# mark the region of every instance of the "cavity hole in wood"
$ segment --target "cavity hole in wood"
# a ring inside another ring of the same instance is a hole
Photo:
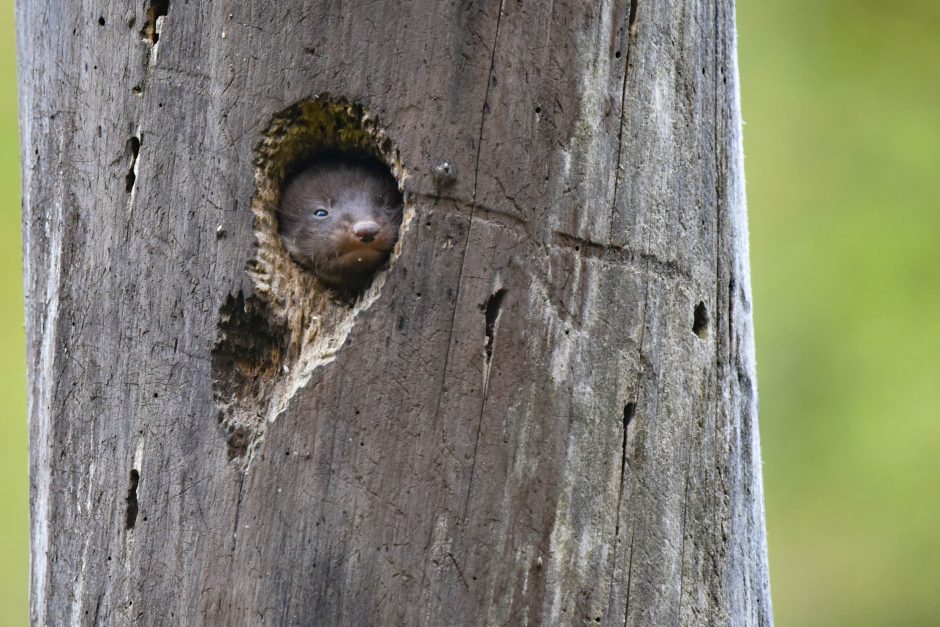
[[[132,191],[136,181],[136,167],[141,143],[140,138],[134,136],[129,139],[128,143],[128,147],[131,153],[131,163],[127,174],[125,178],[126,184],[126,192],[129,193]]]
[[[126,529],[131,529],[135,526],[139,510],[138,503],[137,490],[139,482],[139,473],[137,469],[131,469],[129,479],[129,486],[126,501],[127,506],[126,511]]]
[[[615,52],[615,57],[616,59],[620,59],[622,55],[622,52],[619,50]]]
[[[105,26],[106,22],[105,18],[102,16],[101,15],[98,19],[98,24],[101,26]]]
[[[281,259],[293,267],[291,274],[308,274],[312,291],[327,294],[351,308],[390,266],[401,246],[397,243],[389,259],[356,274],[350,262],[345,268],[341,262],[317,264],[314,256],[306,255],[296,239],[284,241],[279,206],[284,188],[289,186],[294,176],[323,165],[327,168],[345,164],[388,180],[399,206],[406,204],[401,191],[403,169],[390,141],[378,127],[377,122],[361,106],[323,94],[312,99],[301,101],[278,114],[268,129],[256,162],[259,185],[258,198],[254,204],[256,231],[273,226],[274,233],[257,233],[264,253],[274,265],[281,265]],[[396,240],[400,241],[402,226],[392,222]],[[405,206],[400,223],[407,222],[409,210]],[[258,215],[259,209],[274,214],[269,217]],[[286,253],[287,245],[293,243],[293,255]],[[383,224],[384,215],[376,217],[376,223]]]
[[[542,110],[540,106],[536,106],[535,109],[535,113],[537,114],[541,114]]]
[[[623,411],[623,426],[625,432],[634,417],[636,409],[636,404],[632,402],[625,404]]]
[[[141,37],[151,44],[157,44],[159,37],[158,20],[167,15],[169,6],[169,0],[151,0],[147,9],[145,25],[141,31]]]
[[[228,447],[228,460],[243,458],[260,437],[263,425],[263,416],[277,377],[281,371],[285,353],[285,330],[272,321],[266,305],[254,296],[246,298],[241,292],[229,297],[221,309],[217,343],[212,352],[213,380],[214,394],[220,409],[219,419],[223,426]]]
[[[451,187],[457,182],[457,174],[455,166],[450,161],[442,160],[437,163],[431,170],[434,181],[437,187],[442,189]]]
[[[489,297],[484,306],[485,322],[485,332],[486,340],[485,351],[487,363],[491,360],[492,356],[496,325],[498,320],[502,304],[507,291],[506,289],[499,289]]]
[[[229,459],[243,472],[254,459],[265,460],[261,444],[267,429],[287,407],[291,398],[307,384],[316,369],[333,361],[350,342],[356,315],[377,300],[386,279],[385,271],[395,260],[402,242],[397,243],[391,258],[371,279],[371,285],[350,298],[328,287],[291,257],[279,232],[278,211],[282,189],[290,176],[319,156],[337,153],[359,156],[379,162],[400,189],[406,173],[396,150],[375,119],[361,106],[323,94],[298,102],[274,115],[255,151],[255,194],[250,205],[256,244],[245,268],[252,283],[251,297],[240,292],[230,296],[219,309],[216,344],[212,352],[213,388],[221,430],[227,443]],[[400,232],[404,233],[414,213],[404,196],[404,222]]]
[[[696,306],[694,310],[692,331],[701,339],[706,339],[708,336],[708,332],[709,316],[705,305],[703,301],[700,301]]]

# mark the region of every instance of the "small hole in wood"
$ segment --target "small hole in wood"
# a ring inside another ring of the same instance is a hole
[[[708,332],[709,316],[705,305],[703,301],[700,301],[696,306],[694,310],[692,331],[700,338],[703,339],[707,338]]]
[[[622,55],[621,51],[617,50],[614,55],[616,59],[620,59]]]
[[[636,409],[636,404],[632,402],[625,405],[623,411],[623,426],[625,431],[634,418]]]
[[[485,351],[487,363],[491,360],[492,356],[495,337],[496,324],[498,320],[502,304],[507,291],[504,289],[499,289],[490,296],[483,307],[485,315],[485,334],[486,340],[485,347]]]
[[[102,16],[98,18],[98,24],[101,26],[105,26],[106,22],[105,18]]]
[[[127,508],[126,511],[126,529],[131,529],[135,526],[139,510],[137,492],[139,481],[139,473],[137,469],[131,469],[130,473],[128,493],[126,499]]]
[[[133,190],[136,180],[137,161],[139,153],[141,142],[139,138],[135,136],[130,138],[128,142],[128,149],[131,153],[131,161],[129,170],[125,178],[126,186],[126,192],[129,193]]]
[[[540,115],[542,110],[540,106],[536,106],[535,109],[535,113]]]

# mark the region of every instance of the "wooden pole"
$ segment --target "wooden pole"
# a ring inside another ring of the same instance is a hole
[[[59,3],[17,2],[24,203],[31,451],[31,617],[34,624],[379,625],[770,625],[732,0],[379,1],[134,2]],[[291,261],[276,235],[274,210],[283,176],[297,158],[323,147],[370,152],[390,165],[406,197],[405,225],[390,266],[354,306],[337,299]]]

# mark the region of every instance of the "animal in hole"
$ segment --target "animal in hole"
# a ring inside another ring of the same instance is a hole
[[[376,159],[331,155],[311,160],[288,179],[282,191],[278,213],[280,234],[286,247],[296,261],[308,269],[329,286],[344,291],[355,291],[364,287],[379,267],[386,261],[396,242],[402,218],[403,201],[394,178],[386,167]]]

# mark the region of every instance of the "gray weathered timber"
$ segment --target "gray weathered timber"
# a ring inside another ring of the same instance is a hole
[[[18,0],[18,24],[31,443],[31,617],[34,624],[351,625],[770,625],[733,12],[733,0],[438,0],[74,1]],[[296,269],[268,235],[279,145],[274,129],[297,103],[328,101],[327,94],[374,125],[368,134],[401,181],[408,213],[398,253],[370,292],[352,309],[332,301]],[[454,176],[434,175],[445,160]]]

